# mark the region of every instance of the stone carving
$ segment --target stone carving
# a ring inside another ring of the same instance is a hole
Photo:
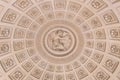
[[[93,50],[86,48],[85,48],[83,52],[83,54],[89,57],[90,57],[93,52]]]
[[[83,65],[88,59],[86,56],[82,55],[79,57],[79,60]]]
[[[39,79],[40,79],[43,73],[43,71],[37,67],[36,67],[32,70],[31,74],[34,78]]]
[[[45,13],[45,15],[48,20],[52,20],[56,18],[55,17],[54,12],[50,11],[52,12]]]
[[[44,2],[39,5],[43,13],[44,12],[45,13],[53,10],[53,8],[52,1],[46,1]]]
[[[24,28],[28,28],[32,22],[32,20],[27,17],[23,16],[22,16],[17,25]]]
[[[23,68],[28,72],[34,67],[34,63],[33,62],[29,60],[29,61],[24,62],[22,65]]]
[[[0,56],[2,56],[10,52],[11,52],[11,43],[9,42],[0,42]]]
[[[92,40],[87,41],[86,39],[86,47],[91,48],[95,47],[94,46],[94,41]]]
[[[85,7],[80,10],[79,14],[83,19],[87,19],[93,16],[94,14],[92,11]]]
[[[48,40],[51,40],[47,42],[49,43],[48,44],[51,49],[57,51],[61,51],[59,52],[64,51],[66,51],[70,48],[71,44],[72,41],[71,36],[67,31],[61,30],[57,30],[52,32],[49,34]]]
[[[15,40],[17,41],[13,41],[13,45],[14,51],[16,51],[21,50],[25,48],[25,45],[23,40]]]
[[[97,51],[96,51],[94,52],[93,53],[92,58],[95,62],[100,63],[103,58],[104,55],[101,53]]]
[[[36,19],[41,13],[37,7],[32,7],[34,8],[29,9],[29,12],[28,10],[26,14],[31,17],[31,18]]]
[[[96,11],[98,11],[102,10],[107,7],[107,4],[103,1],[105,0],[91,0],[89,4],[92,8],[93,9]]]
[[[109,10],[105,11],[105,12],[101,14],[102,19],[104,20],[105,24],[109,25],[112,24],[119,23],[119,21],[115,13],[111,10]]]
[[[16,68],[13,72],[9,74],[10,79],[13,80],[20,80],[24,79],[26,75],[22,69],[18,67],[19,68]]]
[[[90,30],[90,26],[86,23],[82,23],[84,24],[81,24],[81,28],[83,32],[89,31]]]
[[[14,36],[12,36],[16,39],[20,39],[25,38],[26,30],[25,29],[17,28],[16,28],[14,32]]]
[[[42,80],[53,80],[53,73],[49,72],[45,72],[43,75]]]
[[[94,34],[95,32],[95,38],[98,39],[106,39],[106,37],[105,30],[103,29],[97,29],[99,30],[95,30]]]
[[[70,72],[72,73],[66,73],[66,79],[69,80],[77,80],[77,79],[74,72]]]
[[[3,16],[1,20],[3,22],[13,24],[16,22],[20,15],[18,12],[12,9],[8,9],[4,15]]]
[[[53,72],[55,71],[55,65],[51,64],[48,64],[46,70]]]
[[[16,0],[16,2],[12,5],[22,11],[24,11],[28,9],[28,8],[32,6],[32,4],[33,4],[31,0]]]
[[[105,71],[101,69],[97,69],[97,70],[94,74],[94,78],[97,80],[108,80],[110,77]]]
[[[81,5],[78,3],[70,1],[68,5],[68,11],[69,11],[73,12],[78,13],[79,9],[80,11]]]
[[[45,61],[41,60],[38,64],[39,67],[43,69],[45,69],[48,63]]]
[[[84,21],[80,16],[76,16],[74,20],[78,25],[81,25]]]
[[[28,56],[27,51],[22,51],[20,52],[19,52],[15,54],[16,56],[16,57],[20,63],[24,62],[27,58],[28,60]]]
[[[119,63],[117,60],[110,57],[109,58],[107,57],[102,61],[104,62],[103,65],[106,69],[112,73],[115,71]]]
[[[79,79],[82,79],[88,76],[88,74],[86,70],[82,67],[81,67],[77,69],[76,72],[77,75]]]
[[[53,29],[47,32],[45,36],[45,46],[44,44],[45,47],[48,51],[49,52],[53,55],[56,56],[60,57],[58,56],[62,57],[60,56],[66,56],[66,55],[70,53],[68,52],[71,52],[74,47],[73,46],[75,45],[74,38],[75,40],[74,35],[71,31],[68,30],[70,29],[60,28],[57,28]]]
[[[82,49],[85,42],[83,41],[81,44],[81,39],[84,39],[82,35],[82,33],[79,34],[81,35],[77,35],[77,32],[82,32],[79,30],[81,29],[70,22],[65,20],[66,21],[60,20],[54,20],[51,22],[50,20],[47,24],[43,24],[44,27],[41,28],[37,34],[35,45],[41,56],[42,56],[52,63],[55,63],[55,65],[57,60],[59,65],[60,62],[60,64],[63,63],[67,62],[68,63],[71,59],[75,59],[75,55],[77,58],[77,55],[81,54]],[[63,59],[65,60],[60,60]],[[42,46],[41,44],[42,42]],[[41,34],[42,33],[44,34]],[[77,47],[78,46],[80,47]]]
[[[38,63],[41,59],[41,57],[36,55],[31,58],[34,63]]]
[[[104,52],[106,51],[106,42],[102,41],[96,41],[95,46],[96,50],[98,50]]]
[[[91,30],[90,32],[86,32],[85,35],[86,38],[89,39],[93,39],[93,32]]]
[[[13,29],[7,26],[1,25],[0,26],[0,39],[7,39],[11,38],[12,31]]]
[[[120,14],[120,0],[0,0],[0,80],[120,80],[120,42],[120,28],[119,24]]]
[[[112,28],[108,29],[108,31],[110,39],[117,40],[119,40],[120,38],[120,31],[119,27],[115,27],[117,28]]]
[[[60,1],[62,0],[54,0],[54,6],[56,10],[65,10],[66,8],[67,1],[65,0]]]
[[[45,19],[43,15],[39,16],[36,20],[41,26],[44,22],[45,24]]]
[[[6,57],[1,60],[0,61],[2,66],[5,71],[6,72],[7,72],[12,69],[17,65],[14,57],[13,56],[10,56]]]
[[[65,18],[69,20],[73,20],[75,16],[75,13],[69,12],[67,12],[65,16]]]
[[[79,61],[74,61],[72,64],[74,69],[79,68],[81,66]]]
[[[72,71],[73,69],[71,64],[67,64],[63,66],[65,67],[64,68],[66,72]]]
[[[116,43],[111,43],[109,47],[109,53],[112,55],[120,58],[120,45]]]
[[[29,29],[32,31],[37,31],[39,27],[39,26],[40,25],[35,22],[34,22],[30,25]]]
[[[97,66],[93,61],[89,60],[87,60],[89,61],[85,63],[85,66],[90,73],[92,73],[97,67]]]
[[[29,55],[30,56],[34,56],[36,54],[36,50],[33,48],[29,48],[27,51]]]
[[[94,29],[97,28],[102,27],[102,24],[99,18],[98,17],[94,17],[89,20],[88,21],[89,25]]]
[[[63,74],[55,74],[55,76],[54,80],[65,80],[65,78]]]

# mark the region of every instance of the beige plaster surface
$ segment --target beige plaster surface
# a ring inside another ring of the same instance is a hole
[[[0,0],[0,80],[120,80],[120,0]]]

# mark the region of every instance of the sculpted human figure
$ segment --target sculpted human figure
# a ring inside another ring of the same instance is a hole
[[[57,51],[66,51],[70,46],[71,41],[71,37],[68,32],[62,30],[59,30],[55,31],[52,33],[51,34],[50,38],[51,37],[50,41],[51,40],[52,49],[53,49]]]

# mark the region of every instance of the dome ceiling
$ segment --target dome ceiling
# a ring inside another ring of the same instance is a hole
[[[120,80],[120,0],[0,0],[0,80]]]

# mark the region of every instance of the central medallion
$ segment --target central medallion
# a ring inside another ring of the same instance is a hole
[[[36,36],[36,46],[35,46],[38,52],[42,57],[44,59],[52,63],[59,64],[63,64],[68,63],[72,61],[78,57],[82,52],[82,50],[84,46],[84,38],[81,31],[80,27],[76,25],[69,21],[63,20],[52,20],[54,21],[49,21],[43,25],[41,25],[41,27]]]
[[[76,41],[75,36],[74,34],[73,34],[71,30],[68,29],[63,26],[57,26],[56,28],[49,30],[46,34],[44,40],[45,38],[44,42],[45,40],[45,47],[49,53],[53,54],[52,55],[60,57],[61,56],[65,56],[72,52],[73,48],[74,50],[75,44],[75,39]]]

